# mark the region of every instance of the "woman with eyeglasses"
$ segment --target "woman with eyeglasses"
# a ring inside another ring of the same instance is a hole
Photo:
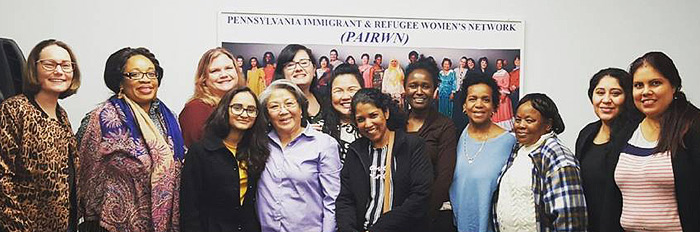
[[[191,146],[194,142],[198,141],[203,137],[205,121],[214,110],[220,99],[227,91],[245,85],[245,81],[242,74],[234,61],[235,57],[229,52],[223,48],[212,48],[204,53],[200,59],[194,80],[195,87],[193,96],[187,102],[179,115],[179,122],[182,129],[182,133],[186,146]]]
[[[76,58],[70,47],[63,42],[51,39],[39,42],[30,52],[23,75],[24,93],[10,98],[0,104],[0,201],[3,207],[0,213],[0,231],[74,231],[76,226],[75,203],[75,186],[76,143],[66,111],[58,104],[58,100],[75,94],[81,83],[81,77]]]
[[[297,85],[303,91],[304,95],[308,102],[308,114],[304,116],[304,120],[308,120],[313,129],[322,130],[324,120],[322,115],[323,109],[322,102],[325,100],[321,90],[317,88],[318,78],[315,71],[316,68],[315,59],[311,50],[303,45],[295,44],[289,44],[280,53],[278,57],[278,63],[283,65],[278,65],[275,71],[275,80],[284,79],[288,80]]]
[[[642,120],[632,121],[628,131],[622,131],[612,145],[623,147],[621,152],[612,156],[612,166],[608,173],[613,180],[612,185],[608,188],[603,231],[700,231],[700,167],[700,109],[690,102],[682,90],[682,79],[672,59],[662,52],[649,52],[633,61],[628,71],[632,76],[632,96],[635,107],[642,113]]]
[[[493,219],[496,231],[586,231],[588,222],[586,204],[581,181],[579,165],[571,151],[561,143],[557,135],[564,131],[565,126],[554,101],[546,95],[541,93],[532,93],[526,95],[520,100],[515,119],[514,131],[518,142],[501,172],[498,182],[498,186],[494,194],[493,207]]]
[[[183,167],[180,192],[181,196],[180,201],[181,231],[261,231],[255,208],[257,182],[269,155],[266,121],[260,112],[257,98],[248,87],[244,87],[230,91],[224,95],[212,115],[208,118],[205,131],[205,137],[199,142],[191,146],[186,156],[187,161]]]
[[[337,203],[337,213],[338,231],[343,232],[359,231],[386,232],[436,231],[429,229],[427,215],[433,175],[432,166],[425,152],[425,142],[419,136],[408,134],[404,131],[406,120],[404,115],[389,95],[383,93],[379,90],[371,88],[358,91],[353,97],[352,106],[353,119],[363,137],[353,142],[350,146],[341,175],[341,188]]]
[[[271,130],[268,134],[270,155],[258,182],[257,206],[258,214],[263,232],[300,231],[315,231],[332,232],[336,231],[335,203],[340,187],[340,174],[341,164],[338,152],[338,143],[330,136],[312,128],[306,119],[308,114],[308,102],[303,91],[294,82],[287,80],[275,80],[261,95],[261,105],[264,115],[270,120]]]
[[[176,116],[156,95],[163,76],[163,70],[154,54],[145,48],[134,48],[126,47],[109,56],[105,66],[104,77],[105,85],[116,94],[86,115],[77,134],[78,140],[78,152],[81,163],[78,175],[78,197],[79,213],[83,220],[79,227],[81,231],[179,231],[179,201],[180,173],[185,151],[185,147]]]
[[[265,81],[266,75],[264,70],[261,68],[257,58],[252,56],[249,60],[250,68],[247,72],[246,86],[250,88],[257,96],[266,88]]]

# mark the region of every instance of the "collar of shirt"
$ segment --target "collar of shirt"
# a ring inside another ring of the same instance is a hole
[[[314,132],[317,132],[313,128],[307,125],[302,131],[299,136],[298,136],[290,141],[290,143],[286,146],[290,146],[296,143],[296,141],[302,138],[312,138],[315,136]],[[278,147],[282,147],[281,142],[279,136],[276,131],[276,130],[272,129],[268,134],[269,139],[274,142]]]

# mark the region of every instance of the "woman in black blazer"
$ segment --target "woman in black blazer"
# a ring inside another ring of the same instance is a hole
[[[350,145],[344,166],[341,172],[341,190],[336,202],[336,218],[339,232],[362,231],[380,231],[384,232],[397,231],[427,231],[427,218],[428,202],[433,176],[432,167],[424,151],[425,143],[420,137],[406,134],[403,130],[405,126],[405,116],[400,112],[390,96],[383,94],[378,89],[362,89],[355,94],[351,105],[352,117],[363,137],[355,141]]]
[[[205,135],[202,140],[191,147],[186,156],[182,176],[180,205],[181,227],[182,231],[260,231],[260,226],[255,209],[256,193],[256,183],[269,154],[265,121],[259,110],[259,103],[254,93],[246,87],[230,91],[224,95],[214,112],[208,119],[205,128]]]
[[[589,124],[580,131],[576,143],[575,154],[581,168],[581,174],[588,211],[588,231],[603,231],[601,227],[602,213],[607,209],[604,203],[604,198],[606,190],[606,183],[612,181],[607,179],[609,175],[607,174],[611,153],[620,152],[621,147],[614,147],[611,141],[616,139],[620,136],[611,136],[623,131],[625,126],[630,119],[638,114],[632,103],[632,78],[626,71],[616,68],[609,68],[598,71],[589,81],[588,96],[598,120]]]

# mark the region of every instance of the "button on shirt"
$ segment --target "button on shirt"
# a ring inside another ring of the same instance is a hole
[[[291,141],[286,147],[282,148],[279,137],[274,130],[268,134],[270,141],[269,145],[270,153],[265,169],[262,173],[259,182],[257,208],[260,221],[263,232],[321,231],[326,232],[336,232],[335,211],[335,202],[340,190],[340,176],[341,164],[339,156],[338,143],[330,136],[317,131],[307,126],[299,136]]]

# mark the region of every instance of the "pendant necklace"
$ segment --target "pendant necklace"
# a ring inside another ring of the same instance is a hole
[[[472,156],[469,155],[467,145],[465,140],[464,149],[463,149],[465,154],[466,155],[468,164],[472,164],[478,156],[482,151],[486,142],[487,142],[488,138],[488,134],[487,134],[485,139],[484,139],[476,153]],[[467,129],[469,126],[470,125],[467,125]],[[467,135],[468,137],[468,134]]]

